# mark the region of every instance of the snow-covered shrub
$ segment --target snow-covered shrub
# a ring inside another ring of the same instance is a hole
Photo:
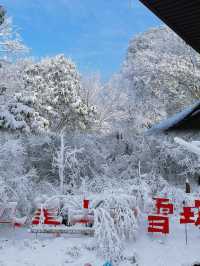
[[[103,208],[99,208],[95,210],[94,216],[95,218],[94,222],[95,226],[95,237],[98,247],[98,251],[99,255],[105,258],[105,259],[116,263],[120,261],[122,256],[122,242],[117,232],[116,227],[114,223],[114,221],[109,212],[109,210]]]
[[[135,180],[131,180],[127,181],[127,184],[124,189],[126,191],[131,195],[135,197],[135,208],[139,208],[140,211],[147,211],[152,205],[152,197],[153,193],[152,189],[148,183],[144,180],[144,175],[140,177],[142,178],[136,178]]]
[[[11,179],[15,176],[19,176],[23,174],[24,172],[25,151],[22,140],[17,138],[17,136],[5,135],[2,132],[0,142],[0,175],[4,180],[8,180]]]
[[[163,190],[164,187],[169,185],[168,184],[167,181],[160,175],[156,173],[153,170],[151,173],[143,175],[143,179],[145,182],[149,187],[151,191],[151,194],[154,195],[158,193]]]
[[[99,247],[98,251],[101,256],[105,257],[105,259],[110,260],[116,263],[123,258],[123,241],[130,239],[135,239],[137,233],[138,225],[138,220],[140,212],[136,205],[136,199],[134,196],[123,194],[116,190],[117,191],[109,191],[100,194],[93,199],[92,204],[95,209],[94,211],[95,219],[94,223],[95,231],[95,238]]]
[[[37,180],[37,174],[35,169],[26,169],[25,164],[26,152],[22,142],[22,140],[9,136],[9,139],[6,135],[5,139],[2,133],[2,138],[0,142],[0,181],[1,185],[0,194],[1,194],[0,201],[18,201],[18,209],[23,213],[28,213],[31,209],[31,201],[34,197],[34,185],[33,180]]]
[[[56,188],[48,180],[40,179],[37,170],[32,166],[28,160],[27,143],[27,138],[19,138],[17,135],[5,133],[2,132],[0,142],[0,201],[6,202],[13,201],[18,202],[18,209],[21,214],[27,214],[31,212],[34,207],[34,198],[39,195],[47,194],[49,197],[57,193]]]
[[[134,211],[128,207],[123,206],[123,204],[119,203],[121,204],[116,205],[115,209],[113,211],[114,220],[115,224],[118,234],[122,240],[129,239],[129,238],[131,239],[135,237],[137,230],[137,219],[136,219]],[[135,211],[137,211],[136,209]]]
[[[32,210],[33,204],[33,200],[37,192],[37,187],[35,182],[34,181],[36,178],[37,180],[37,174],[33,168],[32,170],[21,176],[14,178],[8,182],[9,186],[12,187],[16,194],[17,194],[18,210],[21,214],[25,215],[29,214]]]

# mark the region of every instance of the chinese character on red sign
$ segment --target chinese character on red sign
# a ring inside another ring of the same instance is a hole
[[[153,216],[148,216],[149,227],[148,228],[148,232],[159,232],[164,234],[168,234],[169,232],[169,218],[165,216],[157,216],[151,215]]]
[[[169,219],[168,215],[173,214],[174,212],[174,207],[172,203],[170,203],[170,200],[165,198],[154,198],[155,202],[155,206],[156,210],[155,209],[155,214],[153,215],[148,216],[148,232],[159,232],[164,234],[168,234],[169,232]],[[183,211],[179,214],[181,215],[180,220],[180,224],[193,224],[199,227],[200,223],[200,200],[195,200],[195,202],[194,206],[185,206],[185,200],[183,203]]]
[[[158,215],[154,215],[148,216],[149,227],[148,228],[148,232],[159,232],[164,234],[168,234],[169,232],[169,219],[166,215],[173,214],[174,209],[173,208],[173,203],[172,205],[169,201],[169,199],[161,198],[155,198],[153,199],[157,202],[155,203],[156,209],[156,214]]]
[[[166,215],[173,214],[174,209],[173,208],[173,204],[169,203],[169,199],[163,198],[154,198],[155,201],[156,199],[156,208],[157,212],[155,213],[160,214]]]
[[[195,200],[195,206],[193,207],[183,207],[183,212],[181,213],[180,224],[189,224],[187,223],[195,224],[196,226],[200,225],[200,200]],[[198,208],[198,213],[196,221],[195,220],[195,216],[194,211],[191,210],[196,208],[197,210]]]
[[[194,212],[192,211],[192,207],[183,207],[183,212],[181,213],[180,224],[182,224],[195,223],[194,216]]]
[[[192,223],[196,225],[196,226],[200,225],[200,200],[195,200],[195,206],[193,207],[183,207],[183,212],[181,213],[180,224],[185,224]],[[198,213],[196,221],[195,220],[195,216],[194,211],[191,210],[195,208],[198,209]]]

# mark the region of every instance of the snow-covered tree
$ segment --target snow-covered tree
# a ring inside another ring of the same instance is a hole
[[[96,74],[98,73],[94,74],[91,74],[87,76],[82,76],[81,78],[81,82],[80,93],[81,97],[84,101],[88,107],[95,106],[99,100],[100,99],[98,99],[103,90],[103,83],[102,85],[100,74]]]
[[[20,36],[14,26],[13,27],[12,19],[6,16],[5,11],[2,6],[0,9],[0,52],[1,58],[7,59],[11,59],[12,57],[17,55],[28,51],[27,47],[24,45],[22,41]]]
[[[36,106],[36,110],[48,120],[50,128],[58,131],[64,128],[69,129],[85,129],[90,127],[94,114],[94,107],[88,108],[87,106],[82,100],[79,95],[80,85],[79,75],[74,64],[62,55],[59,55],[54,57],[42,59],[41,62],[28,65],[25,69],[24,75],[25,89],[37,99]]]
[[[175,136],[174,141],[183,147],[187,150],[199,156],[200,156],[200,141],[196,141],[188,142],[178,137],[176,137]]]
[[[23,144],[23,140],[16,137],[16,135],[5,134],[1,133],[0,148],[0,200],[5,202],[10,201],[14,201],[18,202],[18,208],[24,213],[28,213],[31,209],[31,201],[34,196],[33,190],[34,190],[33,180],[37,179],[37,174],[35,169],[27,169],[25,165],[26,157],[26,149]]]
[[[81,96],[87,104],[89,106],[95,106],[97,110],[97,115],[96,128],[103,132],[107,132],[112,131],[112,128],[117,126],[118,122],[124,119],[124,114],[125,114],[124,110],[126,106],[128,96],[126,92],[126,87],[121,84],[121,80],[119,79],[117,74],[112,77],[110,81],[104,84],[101,80],[100,75],[94,74],[82,78]]]
[[[22,67],[21,69],[22,64],[21,61],[17,61],[17,63],[12,63],[5,60],[1,60],[0,63],[0,101],[2,105],[4,102],[8,102],[8,99],[13,97],[14,94],[23,90],[24,86],[23,87],[22,72]]]
[[[8,77],[10,73],[10,80],[7,78],[7,82],[2,80],[2,95],[0,95],[0,99],[3,104],[0,109],[1,128],[6,128],[31,133],[46,132],[50,130],[59,131],[64,128],[67,130],[73,130],[78,129],[83,130],[91,128],[96,118],[96,112],[93,106],[88,107],[79,95],[80,87],[79,75],[76,70],[75,65],[69,60],[62,55],[58,56],[44,59],[37,63],[30,60],[19,62],[17,66],[12,64],[4,68],[0,69],[0,74],[6,72],[6,76]],[[7,68],[11,70],[12,68],[15,74],[6,71]],[[14,94],[12,89],[14,86]]]
[[[168,28],[163,27],[156,29],[152,29],[138,36],[131,40],[128,49],[127,56],[125,60],[120,74],[128,89],[129,100],[126,104],[131,107],[128,110],[132,118],[132,122],[140,127],[147,127],[152,124],[169,115],[173,114],[199,97],[200,79],[200,58],[198,54],[187,46],[179,37]]]
[[[59,147],[56,151],[55,155],[53,159],[53,167],[57,169],[58,169],[58,173],[60,185],[60,193],[61,195],[65,193],[67,189],[68,190],[73,189],[80,185],[81,178],[79,168],[79,162],[77,156],[83,152],[83,149],[72,148],[72,147],[66,145],[65,142],[64,136],[64,132],[61,132],[59,139],[60,143]]]
[[[49,121],[42,116],[35,108],[36,103],[37,99],[33,96],[26,96],[21,93],[17,93],[11,98],[7,98],[7,102],[1,107],[0,112],[0,129],[8,129],[12,131],[18,130],[22,132],[31,133],[31,132],[35,133],[46,132],[49,126]]]

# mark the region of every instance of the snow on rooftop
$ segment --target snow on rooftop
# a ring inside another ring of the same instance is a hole
[[[170,128],[171,128],[179,123],[183,120],[188,116],[193,113],[198,106],[200,106],[200,101],[197,102],[191,106],[178,113],[171,117],[165,120],[160,122],[161,123],[156,124],[149,129],[147,130],[147,134],[158,133],[169,129]]]

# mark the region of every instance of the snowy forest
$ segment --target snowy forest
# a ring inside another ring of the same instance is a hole
[[[32,216],[37,204],[57,195],[63,195],[79,198],[84,194],[91,199],[93,206],[100,200],[104,202],[101,207],[95,209],[95,238],[98,245],[97,252],[101,257],[112,261],[115,266],[122,260],[123,243],[120,239],[126,240],[130,238],[135,239],[139,230],[140,218],[129,211],[131,206],[141,213],[152,205],[152,196],[173,195],[177,200],[176,204],[180,204],[185,197],[184,192],[185,180],[189,179],[193,193],[198,193],[200,170],[199,157],[174,141],[175,134],[148,134],[149,128],[198,101],[200,94],[200,56],[172,31],[168,27],[153,28],[131,39],[128,45],[126,55],[121,65],[121,69],[106,82],[102,81],[100,74],[93,73],[81,74],[74,61],[63,54],[37,59],[32,58],[30,54],[31,48],[24,45],[16,26],[1,7],[0,12],[0,170],[0,202],[17,201],[17,217]],[[191,132],[182,136],[185,141],[198,140],[199,132]],[[116,224],[107,210],[118,205]]]

